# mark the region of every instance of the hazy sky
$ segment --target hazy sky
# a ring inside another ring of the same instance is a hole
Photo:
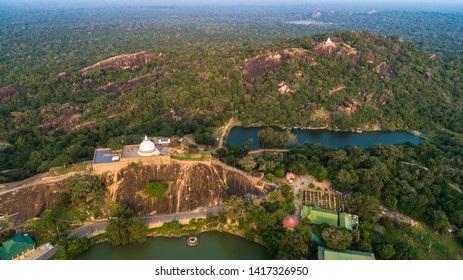
[[[163,6],[167,5],[174,6],[229,6],[262,5],[270,6],[277,5],[283,5],[287,6],[296,5],[303,5],[312,8],[316,8],[338,10],[357,10],[376,9],[382,11],[401,10],[422,11],[455,12],[463,12],[463,0],[366,0],[0,0],[0,7],[33,8],[55,8],[110,7],[133,6]]]

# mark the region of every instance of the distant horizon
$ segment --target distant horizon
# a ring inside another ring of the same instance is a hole
[[[460,0],[441,0],[437,4],[435,0],[396,0],[386,1],[356,0],[349,1],[331,0],[303,1],[301,0],[238,0],[233,1],[219,0],[195,0],[191,1],[185,0],[137,0],[129,1],[107,0],[72,0],[68,1],[60,0],[4,0],[0,2],[0,7],[48,8],[59,7],[59,8],[70,7],[77,7],[81,8],[86,7],[92,8],[97,7],[125,7],[148,6],[168,6],[191,7],[201,7],[205,6],[214,7],[227,7],[260,6],[270,7],[271,6],[304,6],[313,7],[317,6],[322,9],[335,7],[346,9],[351,9],[355,7],[384,8],[385,10],[408,9],[421,11],[438,10],[452,10],[456,7],[463,7],[463,2]]]

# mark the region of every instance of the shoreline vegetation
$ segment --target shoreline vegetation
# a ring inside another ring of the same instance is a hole
[[[395,130],[373,129],[360,130],[352,129],[343,129],[331,128],[328,126],[323,127],[301,126],[287,127],[282,125],[276,124],[271,124],[255,123],[248,125],[243,125],[241,121],[237,121],[230,125],[224,125],[219,128],[222,129],[226,126],[228,131],[225,135],[224,143],[226,143],[226,140],[230,132],[234,127],[255,128],[263,128],[267,127],[278,128],[286,131],[297,130],[323,130],[337,132],[348,132],[352,133],[373,132],[407,132],[420,137],[427,140],[426,133],[421,131],[415,130],[411,130],[401,129]]]
[[[210,232],[214,232],[225,233],[240,237],[247,240],[247,241],[255,243],[268,249],[268,247],[263,243],[259,240],[248,240],[246,237],[244,232],[238,232],[231,230],[222,229],[214,228],[206,229],[196,231],[192,231],[186,230],[185,232],[175,233],[159,233],[151,232],[145,237],[154,237],[152,238],[161,237],[176,238],[187,237],[191,235],[197,235],[203,233]],[[102,233],[88,238],[91,242],[90,247],[100,243],[109,242],[104,233]],[[155,229],[163,228],[161,227],[149,229],[151,231]]]
[[[247,237],[245,231],[235,229],[232,225],[225,223],[220,223],[216,225],[209,225],[206,223],[206,219],[200,218],[198,219],[193,219],[187,224],[181,224],[176,220],[164,223],[162,226],[148,229],[148,233],[145,238],[151,237],[155,238],[158,237],[179,238],[209,232],[214,232],[225,233],[240,237],[246,240],[257,244],[269,250],[269,248],[259,239],[255,238],[251,240]],[[101,233],[90,237],[81,237],[88,240],[88,245],[85,250],[76,255],[71,258],[72,259],[83,253],[91,247],[100,243],[110,242],[105,233]],[[197,224],[203,225],[203,228],[195,228]],[[217,221],[220,217],[214,216],[213,220]],[[54,259],[60,254],[55,254]],[[146,240],[142,242],[143,244]]]

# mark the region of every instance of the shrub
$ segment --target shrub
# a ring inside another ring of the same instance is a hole
[[[323,230],[322,235],[323,240],[326,242],[327,247],[337,250],[345,250],[349,248],[352,243],[353,239],[351,232],[344,228],[336,227],[331,227]]]
[[[150,196],[157,198],[164,196],[167,190],[167,186],[164,184],[160,182],[149,182],[146,187],[145,192]]]
[[[274,178],[276,178],[274,174],[270,173],[268,173],[267,172],[266,177],[269,181],[272,181],[276,179]]]

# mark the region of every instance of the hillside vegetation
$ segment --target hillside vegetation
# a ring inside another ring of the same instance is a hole
[[[27,87],[12,85],[0,104],[1,169],[24,168],[34,171],[44,171],[53,166],[61,165],[89,158],[96,145],[105,145],[121,135],[140,135],[146,133],[167,136],[194,133],[197,142],[211,145],[216,143],[211,131],[233,116],[245,125],[256,124],[277,125],[289,127],[299,126],[326,127],[331,129],[390,130],[409,129],[426,130],[444,128],[462,132],[462,96],[461,65],[427,54],[411,43],[404,43],[394,37],[381,36],[366,32],[339,32],[277,42],[257,48],[196,52],[177,50],[118,57],[104,62],[105,67],[99,67],[96,60],[92,67],[58,75],[52,79],[37,81]],[[335,44],[327,46],[323,43],[330,35]]]

